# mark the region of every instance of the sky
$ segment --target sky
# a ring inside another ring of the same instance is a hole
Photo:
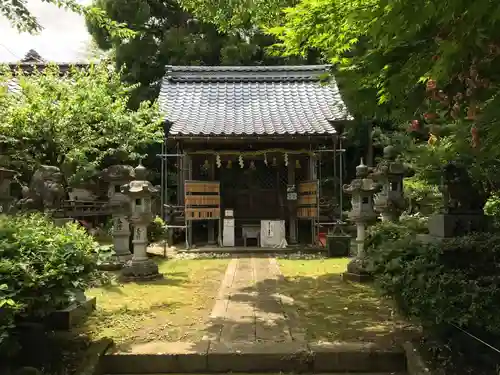
[[[58,8],[52,4],[48,4],[39,0],[27,0],[28,8],[36,17],[43,28],[42,32],[37,35],[31,35],[27,33],[20,34],[16,29],[12,28],[8,20],[0,15],[0,62],[14,62],[23,58],[26,53],[31,49],[35,50],[46,60],[57,62],[71,62],[82,61],[85,57],[86,51],[91,38],[86,29],[84,18],[77,14]],[[82,4],[89,4],[91,0],[76,0]]]

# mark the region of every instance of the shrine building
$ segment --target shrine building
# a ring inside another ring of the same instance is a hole
[[[288,247],[297,244],[317,245],[320,225],[340,212],[342,181],[342,130],[353,120],[343,101],[335,80],[329,73],[330,65],[308,66],[189,66],[169,66],[162,82],[159,98],[160,108],[165,114],[164,176],[175,173],[175,184],[171,179],[163,178],[163,203],[180,206],[183,216],[175,223],[186,228],[186,247],[220,246],[237,247]],[[166,190],[175,191],[176,198],[172,200],[172,194],[166,194]]]

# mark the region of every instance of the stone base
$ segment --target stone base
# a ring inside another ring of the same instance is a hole
[[[116,254],[117,260],[120,262],[125,263],[132,260],[133,256],[131,253],[127,253],[129,254]]]
[[[431,237],[440,238],[448,238],[458,236],[462,236],[472,232],[481,232],[486,231],[490,228],[488,217],[483,214],[451,214],[443,213],[443,214],[430,215],[428,225],[429,233]]]
[[[50,314],[47,318],[47,325],[51,328],[57,330],[68,330],[75,326],[86,319],[92,312],[96,307],[96,298],[94,297],[92,298],[87,298],[84,302],[76,303],[64,309],[55,311]]]
[[[373,276],[367,269],[367,265],[365,260],[357,258],[355,258],[349,262],[347,266],[347,272],[343,273],[342,276],[343,280],[353,281],[360,282],[369,282],[373,280]]]
[[[124,264],[121,262],[106,262],[108,263],[103,263],[98,265],[97,268],[102,271],[117,271],[123,268]]]
[[[373,281],[373,276],[370,274],[358,274],[346,272],[342,274],[342,280],[347,281],[351,281],[361,283],[368,283]]]
[[[121,272],[121,279],[124,281],[144,281],[155,280],[163,278],[163,275],[159,273],[158,265],[154,261],[150,259],[144,260],[133,260],[125,264]]]

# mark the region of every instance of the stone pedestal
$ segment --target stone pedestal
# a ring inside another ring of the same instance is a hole
[[[373,280],[372,274],[368,271],[368,267],[367,262],[365,258],[360,258],[356,257],[349,262],[347,266],[347,272],[342,274],[342,279],[346,281],[353,281],[362,283],[369,282]]]
[[[440,238],[445,238],[465,235],[469,233],[487,231],[489,228],[489,222],[487,217],[483,214],[449,214],[443,213],[430,216],[428,223],[429,235]]]
[[[364,243],[366,239],[366,222],[356,222],[357,234],[356,241],[357,249],[357,253],[355,257],[348,263],[347,268],[347,272],[344,273],[342,277],[345,280],[360,282],[364,282],[371,281],[372,277],[368,269],[366,260],[366,256],[364,247]]]
[[[472,213],[468,214],[464,213],[440,213],[429,216],[428,227],[429,234],[418,235],[419,240],[425,243],[429,243],[439,241],[448,238],[463,236],[475,232],[482,232],[490,230],[490,220],[486,215],[479,213]]]
[[[120,214],[118,215],[113,215],[113,239],[114,249],[117,257],[120,262],[125,262],[132,259],[132,255],[129,248],[131,231],[130,233],[130,226],[129,222],[124,214]]]
[[[158,265],[152,260],[148,258],[147,251],[147,225],[143,223],[137,223],[134,228],[133,247],[134,248],[132,260],[126,264],[122,270],[122,277],[129,280],[151,280],[160,279],[164,276],[159,273]]]

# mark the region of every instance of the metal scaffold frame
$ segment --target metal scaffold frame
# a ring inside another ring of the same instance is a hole
[[[171,154],[167,153],[166,138],[162,145],[162,153],[156,156],[161,158],[161,216],[162,220],[166,221],[166,208],[171,206],[167,203],[169,203],[168,194],[168,158],[171,157],[181,158],[182,170],[185,171],[184,166],[184,160],[185,154],[180,152],[179,144],[176,145],[176,153]],[[167,224],[163,227],[166,229],[175,229],[173,228],[184,229],[186,232],[186,247],[189,248],[189,242],[188,234],[189,224],[186,218],[186,216],[184,213],[184,225],[171,225]],[[191,163],[188,163],[188,176],[191,176]],[[165,239],[164,244],[164,257],[166,257],[166,248],[167,242]]]
[[[314,225],[316,229],[313,234],[318,242],[319,240],[319,235],[320,227],[324,226],[336,228],[335,227],[344,224],[343,217],[343,173],[345,166],[344,154],[346,150],[343,146],[343,137],[340,133],[338,136],[338,141],[333,137],[333,149],[318,149],[313,152],[319,156],[318,161],[318,192],[317,215]],[[333,153],[333,173],[334,177],[338,177],[338,184],[334,190],[334,194],[335,198],[338,198],[339,214],[339,218],[333,222],[320,223],[320,198],[322,194],[322,176],[321,155],[324,153]]]
[[[345,161],[343,156],[346,150],[343,147],[342,136],[333,138],[333,149],[323,149],[309,150],[316,157],[315,161],[317,166],[316,173],[316,178],[318,182],[316,210],[316,217],[311,217],[313,232],[313,238],[317,243],[320,227],[325,226],[336,226],[343,223],[343,193],[342,189],[343,183],[343,174]],[[339,212],[339,219],[331,223],[320,223],[320,198],[322,195],[322,154],[333,153],[333,173],[334,177],[338,177],[338,185],[334,189],[334,197],[338,198]],[[171,207],[168,197],[168,159],[172,157],[181,158],[177,169],[185,174],[183,180],[192,180],[192,164],[186,154],[181,152],[178,142],[175,153],[167,153],[166,138],[162,145],[162,153],[157,155],[161,160],[161,205],[162,209],[161,216],[164,221],[166,221],[166,208]],[[189,249],[191,245],[192,229],[192,222],[184,215],[184,225],[172,225],[166,224],[165,229],[172,229],[176,228],[185,230],[185,240],[186,248]],[[164,246],[164,256],[166,256],[166,240]],[[183,201],[182,197],[178,197],[179,202]],[[184,194],[184,189],[181,190]]]

